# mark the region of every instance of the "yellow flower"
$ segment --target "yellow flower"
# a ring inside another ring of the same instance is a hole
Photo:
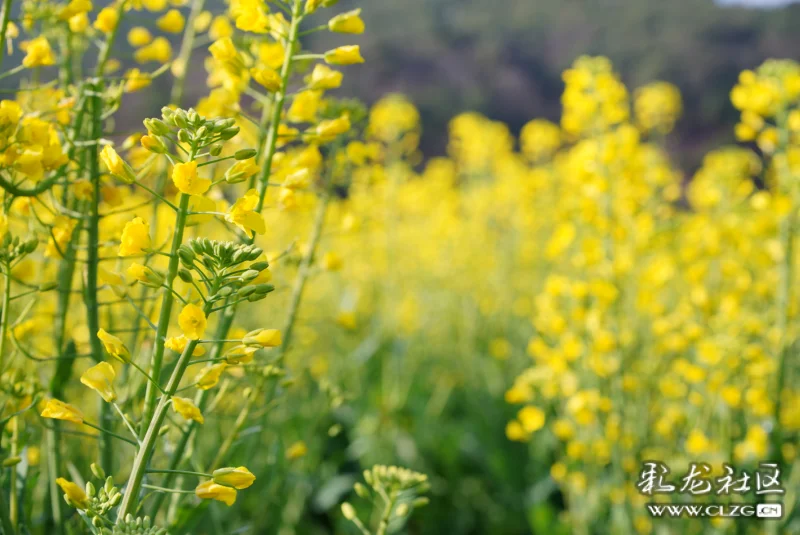
[[[167,338],[165,342],[165,347],[177,353],[182,353],[189,341],[185,335],[179,335],[181,336]],[[202,345],[198,344],[193,351],[192,356],[196,357],[205,354],[205,350]]]
[[[264,67],[260,68],[253,68],[250,70],[250,74],[257,83],[261,85],[270,92],[276,92],[280,90],[282,86],[282,79],[279,73],[273,69],[268,67]]]
[[[87,13],[80,13],[68,19],[68,23],[70,30],[74,33],[79,34],[85,32],[89,25],[89,19]]]
[[[81,375],[80,380],[82,384],[97,391],[104,400],[109,403],[116,400],[116,395],[113,388],[113,381],[116,375],[112,366],[107,362],[101,362],[96,365],[88,369]]]
[[[197,388],[203,390],[208,390],[216,386],[218,383],[222,374],[227,366],[226,362],[205,367],[196,377]]]
[[[282,343],[282,336],[280,331],[276,329],[260,329],[250,332],[243,338],[242,342],[247,345],[257,345],[265,348],[270,347],[279,347]]]
[[[213,480],[209,480],[198,485],[195,490],[196,496],[201,499],[213,499],[224,503],[229,506],[233,505],[236,500],[237,491],[233,488],[217,484]]]
[[[93,26],[98,30],[105,33],[111,33],[116,27],[119,21],[119,15],[117,9],[113,7],[106,7],[99,12]]]
[[[343,264],[343,260],[337,253],[333,252],[328,252],[323,255],[321,262],[321,266],[323,270],[330,271],[336,271],[340,270]]]
[[[134,59],[141,64],[153,61],[164,64],[169,61],[172,55],[172,48],[170,43],[165,37],[158,37],[151,43],[138,49],[134,54]]]
[[[151,77],[149,73],[142,73],[138,68],[134,68],[127,71],[125,75],[126,83],[124,88],[126,92],[134,92],[147,87],[151,85]]]
[[[125,363],[130,360],[130,354],[127,348],[122,341],[122,340],[101,328],[97,334],[105,349],[108,353],[122,362]]]
[[[179,325],[187,339],[192,340],[196,340],[202,338],[207,325],[206,317],[202,309],[196,305],[190,303],[184,306],[178,318]]]
[[[364,60],[360,52],[360,47],[357,45],[352,45],[348,46],[343,46],[327,51],[324,56],[326,63],[333,65],[347,65],[364,63]]]
[[[235,468],[231,467],[218,469],[213,472],[213,481],[218,484],[228,487],[232,487],[239,490],[245,489],[251,486],[254,482],[256,478],[246,467],[242,466]]]
[[[68,504],[82,510],[84,510],[88,508],[90,501],[83,489],[76,484],[65,479],[58,477],[56,482],[64,493],[64,498]]]
[[[152,36],[149,30],[143,27],[138,26],[133,28],[128,32],[127,37],[129,44],[134,47],[140,47],[144,46],[148,44],[152,41]]]
[[[231,38],[229,37],[226,37],[216,40],[208,49],[215,60],[222,62],[226,62],[237,61],[239,58],[239,54],[235,47]]]
[[[319,107],[322,95],[322,91],[312,91],[304,91],[296,95],[287,113],[287,120],[291,122],[311,122],[315,121]]]
[[[244,364],[252,362],[255,352],[260,348],[256,347],[243,345],[237,345],[227,351],[224,355],[227,363],[232,364]]]
[[[41,417],[68,421],[76,423],[83,423],[83,414],[78,408],[57,399],[49,399],[41,413]]]
[[[524,430],[528,433],[532,433],[542,428],[545,423],[545,415],[543,411],[537,407],[531,406],[527,406],[519,411],[518,416]]]
[[[27,68],[54,65],[56,61],[55,56],[46,38],[42,36],[34,39],[27,43],[26,51],[26,55],[22,62],[23,66]]]
[[[307,82],[310,89],[317,90],[328,90],[335,89],[340,87],[343,79],[343,74],[340,72],[330,68],[323,64],[320,63],[315,65],[315,67],[310,76]]]
[[[254,189],[250,189],[239,199],[234,204],[226,216],[226,220],[235,224],[246,233],[254,232],[262,236],[266,231],[266,226],[262,215],[254,211],[257,206],[259,198],[258,192]]]
[[[128,256],[142,253],[144,249],[150,247],[149,225],[140,217],[136,217],[124,225],[119,252],[119,256]]]
[[[156,21],[157,27],[163,31],[169,33],[179,33],[183,31],[185,23],[185,19],[181,12],[175,9],[171,9]]]
[[[175,396],[171,397],[173,409],[180,415],[187,420],[192,420],[202,424],[204,423],[204,418],[200,410],[191,399]]]
[[[174,166],[172,173],[172,180],[176,187],[184,194],[196,195],[200,195],[204,193],[210,188],[211,180],[207,179],[199,178],[197,174],[197,161],[191,161],[186,163],[179,163]]]
[[[336,119],[320,121],[315,130],[320,142],[328,142],[334,140],[336,137],[349,131],[351,127],[351,123],[348,115],[344,115]]]
[[[331,32],[351,34],[362,34],[365,29],[364,21],[360,18],[361,10],[360,8],[336,16],[331,19],[328,24],[329,29]]]
[[[100,153],[100,158],[111,174],[126,183],[132,183],[135,179],[135,175],[132,169],[119,155],[111,145],[106,145]]]
[[[286,451],[285,455],[288,460],[293,460],[298,459],[306,455],[308,451],[307,445],[302,441],[298,441],[290,446]]]

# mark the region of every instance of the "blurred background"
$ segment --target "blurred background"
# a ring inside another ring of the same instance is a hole
[[[422,149],[427,158],[445,153],[448,121],[464,110],[478,111],[509,125],[515,134],[531,117],[558,119],[560,113],[561,73],[580,54],[609,56],[628,87],[634,88],[660,78],[676,84],[683,94],[685,110],[669,150],[687,173],[694,170],[708,149],[733,140],[732,128],[738,117],[727,96],[741,70],[755,67],[768,57],[795,58],[800,47],[800,5],[788,0],[458,0],[369,0],[341,0],[339,10],[362,6],[368,32],[358,38],[369,68],[349,68],[340,95],[356,96],[370,105],[389,92],[405,93],[420,109],[424,126]],[[191,84],[187,102],[192,103],[207,91],[204,84]],[[324,32],[318,38],[339,41]],[[197,64],[197,76],[205,76],[201,65]]]

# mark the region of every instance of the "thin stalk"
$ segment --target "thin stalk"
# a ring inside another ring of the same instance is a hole
[[[189,205],[190,195],[181,194],[179,209],[176,216],[175,231],[171,247],[170,257],[157,329],[155,344],[151,359],[149,376],[154,380],[147,383],[143,415],[140,430],[140,436],[144,435],[153,416],[154,406],[156,395],[156,387],[153,383],[160,383],[160,377],[165,347],[166,336],[169,325],[174,298],[172,288],[178,271],[179,263],[178,250],[182,243],[186,224]]]
[[[266,141],[266,156],[263,166],[263,170],[258,183],[259,200],[254,212],[260,213],[263,208],[268,182],[271,172],[278,137],[278,133],[293,65],[293,49],[298,37],[299,26],[303,19],[300,0],[293,0],[292,13],[289,34],[286,42],[284,60],[280,73],[282,81],[280,90],[275,94],[269,128]]]
[[[160,429],[166,417],[166,412],[169,406],[171,398],[178,389],[181,380],[191,360],[192,355],[197,345],[197,340],[192,340],[187,344],[174,369],[167,385],[153,413],[133,465],[124,496],[119,508],[117,520],[117,525],[129,514],[135,510],[145,473],[150,460],[155,449]],[[208,314],[208,305],[203,312]]]
[[[205,0],[194,0],[186,25],[178,57],[176,61],[178,66],[178,71],[175,75],[175,82],[172,87],[170,102],[176,106],[180,107],[184,89],[187,70],[194,44],[194,40],[196,36],[196,32],[194,27],[196,18],[202,11],[204,6]]]
[[[396,502],[396,497],[394,492],[391,497],[387,501],[384,510],[383,510],[376,535],[384,535],[386,534],[393,509]]]
[[[6,341],[8,334],[10,312],[11,290],[11,270],[10,265],[6,263],[3,275],[4,275],[4,289],[2,305],[2,317],[0,320],[0,374],[4,370],[4,366],[6,347]]]
[[[98,145],[95,143],[89,146],[89,164],[90,178],[93,188],[93,195],[90,204],[88,224],[88,242],[85,299],[91,354],[94,361],[99,362],[103,361],[102,345],[97,334],[99,330],[99,311],[97,295],[98,283],[99,251],[100,242],[99,235],[99,223],[100,175],[98,156]],[[102,136],[102,126],[101,122],[102,104],[99,94],[100,88],[95,84],[92,88],[93,94],[91,98],[92,140],[99,140]],[[100,464],[106,473],[113,473],[113,445],[109,436],[105,435],[101,438],[100,449],[101,456]],[[100,401],[100,426],[107,429],[112,429],[114,424],[110,409],[107,403]]]
[[[3,0],[2,9],[0,12],[0,68],[1,70],[6,48],[6,39],[7,29],[10,17],[11,6],[12,0]]]
[[[3,485],[0,485],[0,528],[2,528],[2,532],[5,533],[13,534],[13,526],[11,522],[8,512],[8,505],[6,501],[4,488]]]
[[[10,483],[9,517],[12,527],[12,534],[18,533],[19,523],[19,496],[17,488],[17,471],[16,466],[11,466]],[[19,451],[19,417],[13,417],[10,423],[12,435],[11,438],[11,446],[10,455],[13,457],[18,455]]]

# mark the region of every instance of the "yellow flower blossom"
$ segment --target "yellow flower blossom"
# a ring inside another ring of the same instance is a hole
[[[248,488],[255,482],[256,478],[246,467],[242,466],[234,468],[231,467],[218,469],[213,472],[213,482],[227,487],[231,487],[240,490]]]
[[[40,36],[27,43],[25,50],[27,55],[23,58],[22,65],[28,68],[32,68],[36,67],[54,65],[56,61],[53,51],[49,43],[45,37]]]
[[[209,480],[198,485],[195,490],[196,496],[201,499],[213,499],[224,503],[229,506],[235,504],[237,492],[234,488],[217,484],[213,480]]]
[[[114,31],[119,21],[119,16],[117,8],[111,6],[104,8],[99,12],[95,21],[93,27],[98,30],[105,33],[110,33]]]
[[[44,408],[41,412],[41,417],[68,421],[79,424],[82,423],[84,418],[82,413],[78,408],[57,399],[48,399]]]
[[[178,190],[185,194],[196,195],[200,195],[204,193],[210,188],[211,180],[197,177],[197,168],[198,165],[196,161],[192,161],[184,163],[178,163],[173,167],[172,176],[172,180]]]
[[[327,51],[324,55],[325,62],[332,65],[347,65],[364,63],[364,59],[361,55],[359,45],[351,45],[349,46],[343,46]]]
[[[119,256],[128,256],[143,253],[144,249],[150,248],[150,244],[149,225],[140,217],[137,217],[125,224],[122,233],[119,251]]]
[[[179,325],[187,339],[192,340],[196,340],[202,338],[207,325],[206,317],[202,309],[196,305],[190,303],[184,306],[178,317]]]
[[[122,362],[128,362],[130,359],[130,355],[129,351],[122,341],[122,340],[101,328],[97,334],[105,349],[108,353]]]
[[[266,348],[277,347],[282,344],[282,336],[280,331],[276,329],[259,329],[249,332],[242,340],[243,344],[250,345],[257,345]]]
[[[183,31],[185,24],[185,19],[181,12],[175,9],[171,9],[162,16],[156,20],[156,24],[158,28],[167,33],[179,33]]]
[[[203,368],[198,374],[195,380],[197,384],[197,388],[201,390],[209,390],[217,385],[223,372],[224,372],[228,364],[224,363],[219,363]]]
[[[232,205],[225,219],[235,224],[245,232],[249,234],[253,232],[260,235],[266,233],[266,228],[263,216],[259,213],[254,211],[258,203],[259,195],[256,189],[250,189],[239,199]]]
[[[63,478],[59,477],[55,481],[64,493],[64,497],[67,503],[79,509],[84,510],[88,508],[90,501],[83,489],[76,484]]]
[[[362,34],[365,30],[365,25],[360,15],[362,10],[359,8],[336,16],[331,19],[328,24],[329,30],[336,33],[357,34]]]
[[[87,369],[80,377],[81,383],[94,390],[107,402],[112,402],[116,400],[116,394],[113,388],[113,381],[116,375],[112,366],[107,362],[101,362],[96,365]]]
[[[187,420],[192,420],[203,425],[204,422],[204,418],[200,410],[191,399],[175,396],[171,397],[173,410]]]

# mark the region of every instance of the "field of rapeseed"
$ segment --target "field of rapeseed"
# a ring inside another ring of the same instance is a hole
[[[224,6],[197,0],[120,0],[95,6],[90,0],[0,0],[0,81],[6,88],[0,96],[0,300],[0,535],[321,534],[613,534],[798,533],[800,402],[798,382],[798,210],[800,206],[800,63],[773,59],[742,73],[729,98],[742,117],[734,133],[741,144],[712,150],[692,177],[674,165],[664,145],[682,111],[680,92],[665,81],[629,90],[604,57],[579,57],[565,73],[560,124],[533,118],[516,138],[505,125],[468,112],[451,121],[447,157],[425,158],[419,147],[422,123],[413,102],[390,94],[369,108],[337,92],[349,70],[369,68],[358,42],[365,29],[360,10],[342,11],[335,0],[232,0]],[[647,504],[749,505],[781,503],[779,520],[708,513],[705,518],[658,518]],[[163,109],[127,131],[115,119],[133,93],[151,91]],[[317,31],[336,34],[341,46],[316,51],[309,40]],[[187,82],[204,78],[207,95],[187,103]],[[159,95],[150,84],[167,77],[171,91]],[[200,56],[205,73],[190,72]]]

